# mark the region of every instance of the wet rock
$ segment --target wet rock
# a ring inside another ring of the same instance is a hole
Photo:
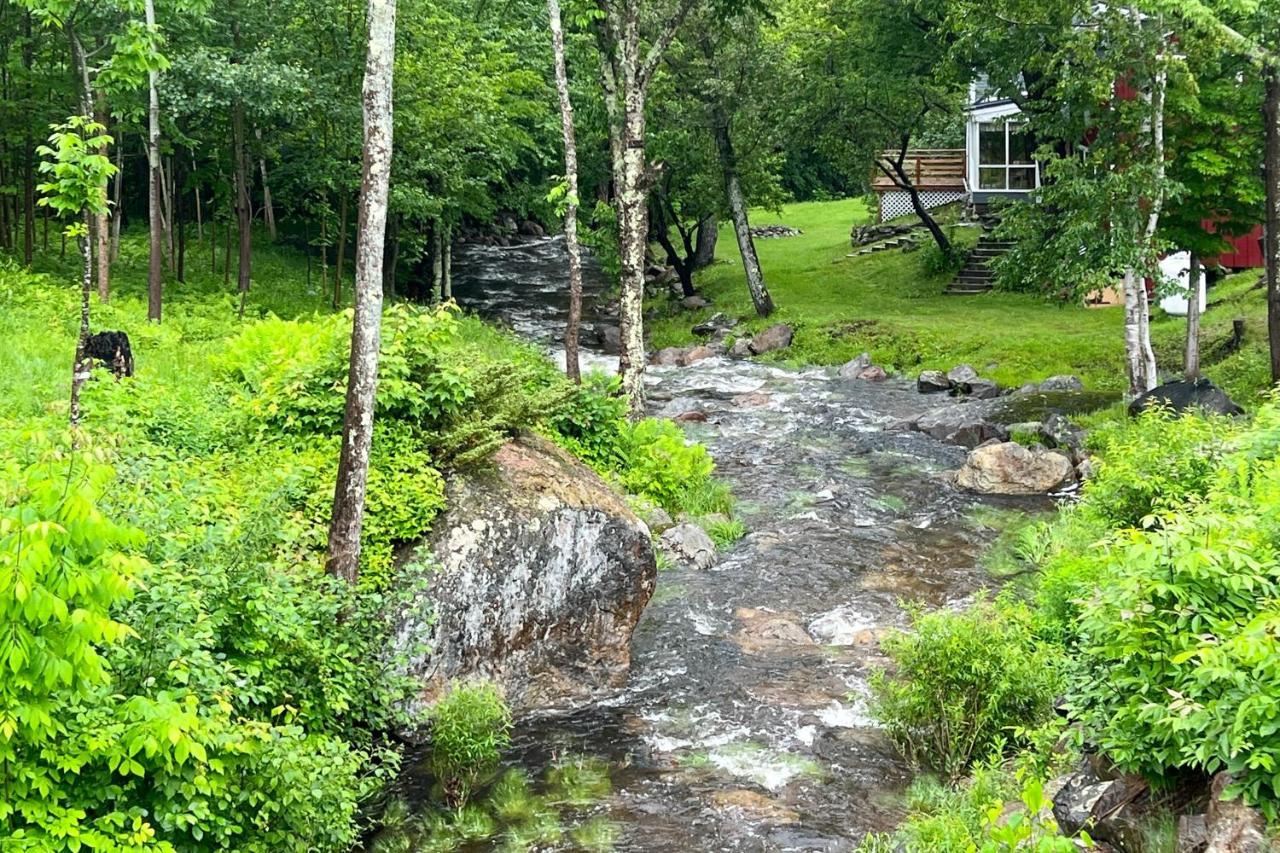
[[[685,348],[679,347],[667,347],[656,352],[650,359],[650,363],[657,366],[678,366],[683,364],[686,352]]]
[[[1206,816],[1202,814],[1181,815],[1178,820],[1176,848],[1177,853],[1203,853],[1208,845],[1208,832]]]
[[[1073,375],[1055,375],[1044,380],[1036,385],[1036,390],[1043,392],[1076,391],[1084,391],[1083,381]]]
[[[745,652],[752,653],[799,646],[813,646],[814,642],[805,629],[793,619],[785,615],[752,608],[738,608],[734,615],[742,625],[732,638]]]
[[[1191,409],[1197,409],[1211,414],[1226,415],[1239,415],[1244,413],[1244,409],[1230,399],[1224,391],[1208,379],[1200,379],[1193,382],[1182,380],[1165,383],[1141,395],[1130,404],[1129,414],[1135,416],[1151,406],[1158,405],[1179,413]]]
[[[1104,779],[1086,764],[1067,778],[1053,798],[1053,815],[1063,833],[1072,837],[1085,829],[1094,840],[1117,846],[1122,850],[1139,850],[1150,817],[1146,806],[1150,798],[1149,785],[1139,776],[1126,776]]]
[[[963,489],[984,494],[1022,495],[1041,494],[1053,491],[1074,480],[1074,468],[1070,458],[1060,452],[1038,448],[1029,449],[1014,442],[1000,442],[981,446],[971,451],[964,465],[955,476],[955,483]]]
[[[751,338],[747,337],[743,337],[735,340],[728,352],[730,357],[739,359],[748,357],[752,354],[751,343]]]
[[[888,374],[883,368],[877,365],[870,365],[859,373],[856,378],[860,380],[877,382],[887,380]]]
[[[787,324],[774,324],[757,333],[752,340],[750,347],[752,353],[758,355],[772,351],[789,347],[793,338],[793,329]]]
[[[842,378],[851,379],[858,378],[861,373],[872,365],[871,356],[866,352],[863,353],[847,362],[839,368],[838,375]]]
[[[1273,849],[1267,840],[1265,820],[1260,812],[1243,804],[1239,799],[1228,800],[1223,798],[1224,792],[1233,782],[1231,774],[1222,771],[1213,778],[1210,788],[1210,801],[1206,817],[1207,853],[1262,853]]]
[[[988,420],[988,407],[981,402],[946,406],[924,414],[913,422],[914,428],[939,440],[972,448],[992,439],[1006,440],[1009,434],[1004,427]]]
[[[714,542],[702,528],[695,524],[685,522],[675,525],[661,534],[659,541],[659,548],[675,561],[690,564],[700,569],[707,569],[715,562],[716,548]]]
[[[681,307],[687,310],[696,310],[706,308],[711,305],[710,301],[703,297],[697,294],[681,298]]]
[[[534,238],[540,238],[545,237],[545,229],[538,223],[531,220],[526,220],[521,222],[518,229],[518,233],[522,236]]]
[[[682,364],[686,366],[705,359],[714,357],[718,354],[712,347],[705,345],[691,347],[685,352]]]
[[[946,373],[946,377],[952,386],[964,385],[980,378],[977,372],[971,365],[963,364],[955,367]]]
[[[764,392],[756,391],[733,396],[730,400],[731,404],[737,407],[756,407],[768,405],[771,400],[770,394]]]
[[[701,336],[713,335],[717,333],[726,331],[736,327],[738,321],[721,312],[717,312],[709,319],[692,327],[692,333]]]
[[[954,384],[943,371],[932,370],[922,371],[917,380],[917,391],[922,394],[930,394],[950,391]]]
[[[730,810],[738,812],[749,821],[777,824],[789,824],[798,822],[800,818],[799,813],[760,793],[746,789],[718,791],[712,795],[712,805],[719,810]]]
[[[998,384],[990,380],[978,378],[966,382],[956,386],[958,390],[966,396],[976,399],[992,399],[1002,396],[1003,391]]]
[[[620,686],[629,670],[631,634],[654,589],[656,565],[648,530],[627,505],[597,474],[549,442],[530,435],[499,448],[488,468],[450,480],[447,512],[436,521],[431,535],[399,570],[399,582],[417,594],[397,615],[390,655],[420,686],[409,708],[417,713],[437,699],[452,679],[483,677],[497,682],[515,708],[523,710],[588,701],[602,689]]]
[[[671,516],[664,508],[655,505],[645,508],[640,515],[652,534],[659,534],[673,527],[675,523]]]
[[[594,337],[603,353],[607,355],[616,355],[620,353],[621,344],[620,339],[620,327],[607,325],[605,326],[596,326],[594,330]]]
[[[678,422],[683,422],[687,423],[694,422],[706,422],[708,419],[708,415],[705,411],[691,410],[676,415],[673,419]]]
[[[1083,482],[1091,478],[1095,472],[1095,465],[1092,459],[1086,456],[1077,463],[1076,468],[1076,476],[1078,481]]]
[[[1085,437],[1084,430],[1072,423],[1063,415],[1056,413],[1052,413],[1045,420],[1041,427],[1041,432],[1045,439],[1048,446],[1069,451],[1073,456],[1079,453],[1083,445]]]

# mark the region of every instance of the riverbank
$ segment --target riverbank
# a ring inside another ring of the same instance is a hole
[[[696,284],[713,305],[696,311],[683,310],[675,300],[657,299],[649,306],[657,316],[650,325],[653,349],[693,343],[692,327],[719,310],[742,321],[746,333],[778,321],[795,327],[793,346],[770,357],[793,364],[835,365],[868,351],[876,362],[906,374],[968,363],[1000,383],[1013,386],[1059,374],[1078,374],[1092,390],[1120,390],[1124,383],[1122,309],[1060,305],[1026,294],[998,293],[966,297],[942,295],[951,273],[929,271],[931,243],[909,253],[896,250],[850,258],[850,227],[873,220],[863,199],[785,205],[781,212],[753,211],[753,226],[783,224],[804,232],[798,236],[756,240],[768,285],[778,309],[766,322],[754,316],[731,229],[721,230],[717,263],[697,275]],[[1265,292],[1252,288],[1257,274],[1245,273],[1224,279],[1211,293],[1202,333],[1206,374],[1247,405],[1267,383],[1265,353]],[[1153,325],[1153,338],[1161,368],[1174,374],[1180,365],[1185,320],[1158,313]],[[1243,347],[1231,354],[1225,351],[1237,316],[1247,321]],[[977,239],[976,228],[952,227],[956,244],[967,246]]]

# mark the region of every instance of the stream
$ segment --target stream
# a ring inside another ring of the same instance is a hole
[[[839,379],[833,369],[790,370],[755,361],[712,358],[688,367],[648,368],[650,414],[669,417],[696,410],[707,420],[685,424],[689,437],[706,445],[738,500],[737,514],[749,531],[708,570],[677,568],[661,571],[656,592],[634,635],[631,677],[626,689],[583,711],[540,714],[518,722],[513,762],[536,778],[564,755],[585,755],[607,763],[612,791],[593,811],[610,822],[613,849],[623,851],[852,850],[867,832],[891,829],[904,817],[900,797],[912,775],[865,711],[868,678],[884,660],[875,641],[886,629],[904,625],[903,600],[934,607],[961,606],[988,582],[978,560],[994,537],[998,510],[1035,510],[1046,502],[981,498],[957,492],[942,476],[962,463],[966,452],[914,432],[884,431],[885,424],[946,402],[919,395],[906,379],[877,383]],[[456,252],[458,302],[557,353],[566,310],[564,245],[552,238],[505,248],[466,246]],[[599,270],[587,270],[587,308],[604,286]],[[617,359],[588,351],[584,365],[612,369]],[[580,849],[567,839],[552,849]]]

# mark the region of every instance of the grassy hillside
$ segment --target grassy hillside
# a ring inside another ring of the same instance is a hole
[[[931,243],[910,254],[894,250],[850,259],[849,228],[872,219],[863,199],[787,205],[779,214],[755,211],[753,225],[780,223],[803,230],[803,236],[756,241],[769,287],[779,311],[765,322],[753,315],[731,229],[721,233],[717,263],[699,275],[698,286],[714,303],[712,308],[690,313],[665,300],[655,306],[661,315],[651,326],[654,347],[688,343],[691,326],[718,310],[744,320],[747,331],[775,322],[790,323],[797,331],[792,349],[778,356],[794,363],[838,364],[868,349],[876,360],[904,372],[950,367],[965,361],[1003,383],[1014,385],[1060,373],[1076,373],[1095,389],[1121,389],[1124,384],[1121,309],[1066,306],[1031,295],[996,293],[966,298],[942,295],[950,274],[927,271]],[[1266,307],[1261,292],[1247,290],[1257,275],[1247,274],[1227,280],[1210,298],[1227,302],[1207,312],[1204,335],[1206,351],[1211,351],[1229,335],[1232,316],[1251,318],[1246,350],[1223,363],[1207,366],[1207,374],[1224,382],[1241,398],[1253,397],[1266,378],[1258,369],[1258,348],[1266,339],[1260,323]],[[1153,334],[1163,367],[1173,372],[1181,362],[1182,318],[1157,318]],[[952,226],[955,243],[968,246],[977,239],[976,229]]]

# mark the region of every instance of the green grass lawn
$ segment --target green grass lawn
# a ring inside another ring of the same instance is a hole
[[[803,236],[756,240],[767,283],[778,309],[767,321],[754,316],[732,232],[727,226],[720,235],[717,263],[700,274],[696,284],[714,305],[693,313],[664,298],[653,306],[660,315],[650,326],[655,348],[693,341],[690,327],[718,310],[743,320],[747,332],[778,321],[793,325],[796,333],[792,348],[775,356],[790,363],[839,364],[866,350],[880,363],[906,373],[967,363],[1003,384],[1016,385],[1062,373],[1077,373],[1092,389],[1122,389],[1125,383],[1121,309],[1068,306],[1031,295],[1002,293],[963,297],[942,295],[950,275],[925,271],[930,242],[911,254],[895,250],[850,259],[849,229],[872,218],[863,199],[790,204],[779,213],[753,211],[753,225],[780,223],[803,230]],[[1231,316],[1251,316],[1248,341],[1265,341],[1265,332],[1252,328],[1265,306],[1261,292],[1240,293],[1242,280],[1254,281],[1257,275],[1243,273],[1218,286],[1211,300],[1230,292],[1233,301],[1209,312],[1205,319],[1206,349],[1229,334]],[[1232,392],[1252,396],[1260,384],[1254,360],[1247,352],[1205,370],[1212,377],[1220,373]],[[1182,318],[1159,318],[1153,332],[1163,366],[1173,371],[1181,361]],[[977,229],[952,226],[955,243],[968,246],[977,239]]]

